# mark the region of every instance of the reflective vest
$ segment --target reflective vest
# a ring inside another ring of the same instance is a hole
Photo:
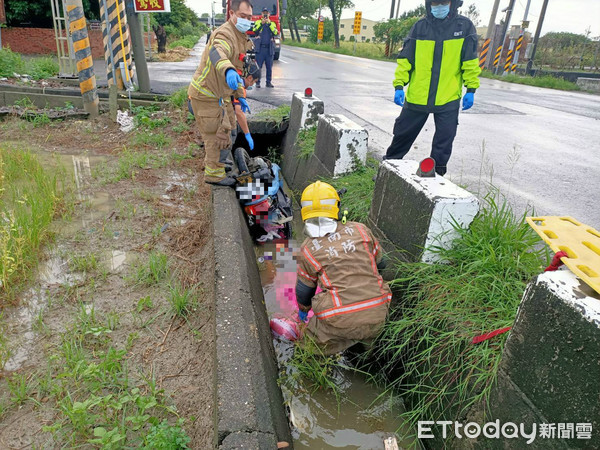
[[[426,112],[439,112],[459,107],[463,86],[467,88],[467,92],[473,92],[480,86],[479,77],[481,72],[477,55],[478,37],[475,27],[468,18],[452,12],[445,20],[434,19],[430,14],[416,23],[411,30],[397,59],[398,64],[395,74],[394,85],[397,89],[408,84],[405,107]]]

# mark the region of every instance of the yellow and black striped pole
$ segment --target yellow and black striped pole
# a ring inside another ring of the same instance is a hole
[[[493,62],[493,66],[494,68],[498,67],[501,55],[502,50],[502,46],[501,45],[497,48],[496,53]]]
[[[504,67],[504,72],[506,72],[510,71],[511,66],[513,58],[514,53],[514,49],[509,49],[508,52]]]
[[[99,0],[103,34],[104,46],[108,85],[115,83],[119,89],[124,89],[125,84],[129,84],[132,80],[132,62],[129,31],[127,25],[127,20],[124,2],[123,0]],[[124,77],[121,71],[121,64],[125,66]]]
[[[82,0],[66,0],[66,9],[68,20],[70,33],[72,37],[73,46],[75,54],[81,93],[82,94],[84,109],[93,117],[98,116],[98,106],[99,102],[93,65],[93,61],[87,29],[87,23],[84,14]]]
[[[479,62],[479,66],[482,70],[485,67],[489,50],[491,39],[487,38],[484,42],[480,53]]]
[[[521,50],[524,38],[524,34],[521,34],[518,39],[516,45],[514,61],[511,67],[511,71],[515,73],[518,63],[520,50]]]

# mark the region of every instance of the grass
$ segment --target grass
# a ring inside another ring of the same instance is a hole
[[[179,108],[183,107],[187,103],[188,97],[187,93],[188,89],[187,87],[184,87],[171,94],[168,101],[172,107]]]
[[[166,279],[169,274],[168,259],[167,255],[158,251],[154,251],[149,254],[148,262],[140,264],[135,268],[135,276],[134,281],[138,284],[149,286],[157,285]]]
[[[290,105],[285,104],[273,109],[266,109],[261,111],[257,113],[254,117],[258,119],[265,119],[269,121],[275,122],[279,124],[289,119],[291,109]]]
[[[192,288],[186,289],[176,283],[169,287],[169,293],[167,298],[175,315],[182,317],[184,317],[196,310],[198,305],[196,289]]]
[[[416,428],[417,420],[459,420],[471,405],[487,399],[495,379],[506,335],[475,345],[470,342],[473,337],[513,324],[519,304],[528,281],[542,270],[545,261],[543,250],[534,250],[539,239],[526,222],[524,217],[515,217],[507,202],[497,194],[489,194],[485,199],[483,208],[468,230],[456,229],[460,236],[451,250],[436,249],[440,256],[448,264],[396,263],[397,278],[391,284],[400,303],[390,313],[390,317],[369,356],[376,359],[381,366],[377,368],[382,383],[390,390],[404,394],[410,403],[403,418]]]
[[[395,56],[397,52],[393,52],[394,58],[385,58],[385,44],[368,43],[356,42],[356,54],[354,54],[354,42],[340,42],[340,47],[336,49],[332,43],[326,43],[318,44],[304,41],[300,43],[288,39],[284,42],[286,46],[305,48],[339,54],[360,57],[377,60],[390,61],[394,60]]]
[[[329,178],[321,180],[333,185],[336,190],[345,189],[347,190],[341,199],[341,204],[342,210],[348,210],[347,219],[350,220],[365,223],[369,214],[375,185],[373,178],[377,174],[379,162],[372,158],[368,158],[365,165],[357,163],[354,170],[347,175],[336,178]]]
[[[9,294],[21,283],[25,282],[32,271],[36,267],[40,250],[53,236],[48,227],[55,218],[66,215],[72,206],[72,200],[68,192],[65,172],[57,169],[53,172],[42,164],[34,154],[26,150],[0,145],[0,295]]]
[[[299,131],[296,143],[299,151],[298,156],[299,159],[309,159],[314,153],[316,140],[317,130],[317,126],[314,127],[306,128]]]
[[[145,151],[136,151],[125,148],[116,162],[112,163],[102,163],[92,169],[92,174],[95,179],[99,180],[101,184],[115,183],[125,179],[134,179],[139,170],[162,168],[168,165],[172,160],[176,160],[179,156],[173,153],[163,154],[158,155]],[[152,135],[144,135],[140,134],[134,138],[135,142],[143,140],[145,142],[152,138]],[[143,138],[138,136],[145,136]]]
[[[169,43],[168,46],[170,48],[180,47],[184,47],[190,49],[192,49],[197,43],[200,38],[200,36],[192,35],[188,35]]]
[[[514,75],[516,74],[509,74],[505,76],[492,74],[490,71],[484,70],[481,75],[481,77],[514,83],[559,90],[574,91],[580,90],[580,87],[576,84],[561,78],[554,77],[549,75],[537,77]]]
[[[47,369],[29,382],[23,379],[13,379],[10,388],[16,404],[37,400],[32,397],[35,391],[46,402],[56,403],[55,416],[43,430],[52,434],[55,441],[72,448],[86,444],[108,449],[125,448],[186,448],[190,440],[182,429],[183,419],[178,419],[175,425],[169,425],[165,416],[177,416],[174,408],[168,405],[168,399],[152,377],[142,374],[137,386],[130,384],[127,349],[120,349],[112,345],[110,324],[97,316],[95,309],[81,304],[79,313],[61,336],[60,343],[49,360]]]
[[[2,48],[0,51],[0,77],[5,77],[10,78],[15,73],[22,75],[28,74],[32,79],[37,80],[52,77],[57,75],[59,71],[59,67],[55,58],[51,57],[39,57],[28,59],[23,59],[20,54],[12,51],[8,48]]]

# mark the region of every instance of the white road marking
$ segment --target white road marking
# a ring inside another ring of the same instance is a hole
[[[288,62],[280,58],[278,61],[285,64],[289,64]]]

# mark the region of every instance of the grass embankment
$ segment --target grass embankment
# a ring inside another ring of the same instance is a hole
[[[37,80],[56,76],[59,71],[58,63],[54,57],[34,57],[29,59],[25,59],[18,53],[12,51],[8,48],[2,48],[0,51],[0,77],[12,78],[15,74],[24,75],[26,74],[32,77],[32,79]]]
[[[165,110],[155,107],[134,109],[137,129],[126,135],[104,115],[91,122],[54,122],[38,126],[13,117],[0,124],[0,140],[11,141],[14,148],[0,145],[0,263],[3,270],[19,255],[10,245],[21,245],[21,260],[34,263],[44,259],[39,247],[24,252],[22,244],[33,240],[33,229],[38,240],[48,240],[47,224],[61,212],[69,210],[61,197],[60,178],[46,173],[33,155],[17,146],[21,141],[43,151],[83,157],[90,155],[92,176],[86,175],[79,192],[82,199],[73,206],[73,223],[55,225],[56,233],[52,255],[61,276],[49,281],[21,275],[10,282],[27,281],[29,289],[18,294],[28,300],[17,308],[5,308],[0,323],[0,364],[4,376],[0,378],[0,425],[4,447],[64,448],[95,447],[108,449],[125,448],[165,449],[208,448],[213,441],[212,356],[214,351],[212,279],[210,238],[202,231],[210,227],[210,190],[197,180],[198,168],[189,153],[201,151],[191,140],[187,110]],[[96,199],[109,198],[106,211],[94,204]],[[146,135],[155,136],[160,128],[159,142],[144,140]],[[127,259],[117,267],[114,262],[115,254]],[[22,222],[7,221],[7,210]],[[15,359],[16,351],[26,354],[26,360]],[[22,317],[34,315],[29,324]],[[82,152],[80,143],[87,142]]]
[[[284,45],[288,46],[311,49],[338,54],[361,57],[371,59],[386,61],[391,61],[395,59],[385,58],[385,44],[368,43],[356,42],[356,53],[354,53],[354,42],[340,42],[340,47],[336,49],[332,43],[324,43],[318,44],[304,41],[300,43],[287,38]]]
[[[379,381],[389,389],[404,395],[410,406],[403,417],[415,428],[418,420],[459,420],[473,403],[486,400],[495,379],[507,334],[502,335],[477,345],[470,344],[472,338],[487,332],[512,325],[527,282],[542,270],[545,253],[535,250],[539,239],[526,222],[524,217],[515,217],[510,207],[497,195],[489,194],[484,200],[482,209],[468,230],[457,229],[459,236],[450,250],[439,249],[435,250],[447,264],[430,264],[395,262],[397,278],[391,282],[396,295],[396,308],[390,312],[390,317],[370,356],[384,362],[379,372]]]
[[[30,273],[36,266],[40,251],[44,244],[51,240],[53,235],[49,230],[50,223],[56,218],[68,214],[72,208],[66,174],[63,170],[57,169],[53,172],[44,167],[37,156],[26,150],[14,148],[3,144],[0,148],[0,297],[9,297],[19,285],[27,280]]]
[[[492,74],[490,71],[485,70],[481,73],[481,77],[485,78],[498,80],[506,82],[553,89],[559,90],[574,91],[581,90],[579,86],[575,83],[570,82],[562,78],[559,78],[548,75],[538,77],[524,76],[513,74],[509,74],[505,76]]]
[[[298,158],[302,160],[306,160],[310,158],[314,154],[317,132],[317,126],[311,126],[313,127],[305,128],[299,131],[296,141],[296,146],[298,149]]]
[[[266,109],[263,110],[254,115],[254,118],[258,119],[262,119],[273,122],[279,124],[288,119],[289,119],[291,108],[289,104],[283,104],[276,108]]]

